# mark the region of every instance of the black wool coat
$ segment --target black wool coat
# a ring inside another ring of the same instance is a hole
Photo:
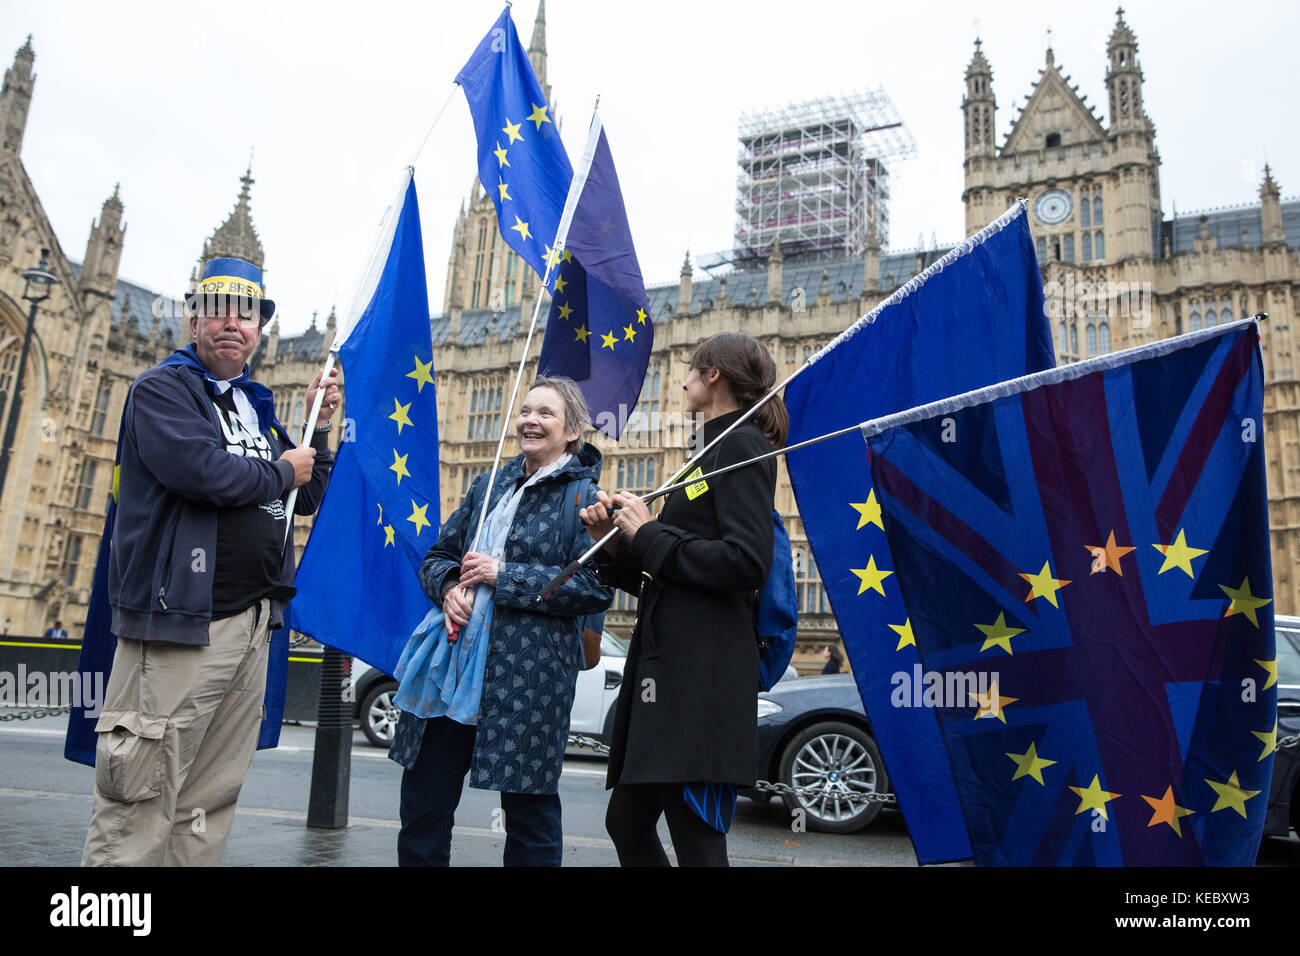
[[[639,596],[637,621],[629,650],[613,728],[607,785],[655,783],[754,783],[757,771],[756,701],[759,661],[756,630],[757,597],[769,573],[774,547],[772,514],[777,468],[771,459],[669,494],[658,518],[641,526],[630,541],[622,540],[614,557],[602,551],[596,566],[601,580]],[[748,422],[733,431],[698,463],[703,473],[771,451],[773,446],[757,427]],[[709,420],[696,435],[692,447],[703,447],[740,416],[734,412]]]

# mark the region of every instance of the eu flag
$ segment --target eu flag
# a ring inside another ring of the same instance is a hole
[[[1002,218],[949,254],[942,268],[888,298],[874,318],[820,358],[787,388],[785,400],[791,418],[790,444],[888,414],[1054,365],[1040,276],[1022,204],[1018,204]],[[900,596],[863,442],[853,433],[791,454],[787,461],[803,523],[844,642],[861,696],[921,864],[969,858],[972,853],[934,712],[924,710],[892,707],[890,674],[911,670],[918,660],[909,619]]]
[[[540,86],[506,8],[455,79],[465,91],[477,135],[479,178],[496,206],[501,235],[542,277],[550,264],[549,290],[553,297],[538,372],[571,377],[581,386],[597,427],[616,439],[639,396],[653,342],[653,324],[646,310],[647,300],[613,161],[598,115],[593,117],[586,154],[577,182]],[[552,248],[554,240],[568,233],[562,248]]]
[[[440,525],[437,411],[421,227],[414,183],[408,171],[402,194],[392,210],[358,303],[365,305],[338,352],[346,373],[345,429],[327,492],[294,580],[298,593],[289,608],[288,626],[391,673],[409,636],[432,606],[418,581],[418,568]]]
[[[476,132],[480,181],[496,205],[501,233],[508,244],[541,275],[545,275],[551,245],[557,233],[573,173],[549,107],[526,52],[519,41],[507,6],[455,79],[466,94]]]
[[[935,409],[917,409],[880,424],[881,433],[868,436],[873,477],[921,665],[916,675],[896,675],[897,706],[927,708],[939,721],[977,863],[1009,865],[1252,865],[1261,839],[1276,739],[1276,695],[1271,573],[1262,425],[1263,379],[1256,327],[1247,320],[1005,383]]]
[[[551,307],[539,362],[540,374],[569,376],[580,385],[597,427],[616,440],[639,397],[653,343],[653,325],[617,176],[599,114],[593,116],[583,177],[573,187],[580,190],[565,245],[557,260]]]

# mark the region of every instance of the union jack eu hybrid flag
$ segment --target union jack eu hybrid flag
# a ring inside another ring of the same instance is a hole
[[[997,865],[1252,865],[1261,839],[1276,739],[1276,670],[1262,419],[1262,370],[1256,325],[1250,320],[1044,372],[867,425],[872,476],[920,664],[913,673],[894,674],[896,708],[928,708],[937,715],[976,862]]]
[[[1023,203],[1017,205],[881,304],[875,317],[832,348],[786,390],[791,444],[878,417],[1051,367],[1054,363],[1041,279]],[[919,861],[924,864],[971,858],[971,849],[938,724],[931,709],[892,707],[891,673],[912,670],[918,662],[911,626],[899,594],[876,491],[872,488],[865,444],[853,433],[790,454],[787,462],[807,537],[852,665],[852,671]]]
[[[566,243],[556,265],[552,302],[538,367],[542,374],[568,376],[580,385],[597,427],[617,440],[639,396],[653,344],[654,327],[613,161],[599,114],[593,115],[588,144],[574,189],[579,190]]]

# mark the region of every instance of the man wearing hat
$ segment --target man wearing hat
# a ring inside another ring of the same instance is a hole
[[[137,377],[128,395],[119,440],[115,516],[107,587],[117,645],[96,732],[94,809],[82,865],[218,865],[222,859],[240,789],[256,748],[267,679],[270,631],[282,624],[282,609],[293,593],[295,558],[286,496],[297,487],[296,514],[313,514],[324,495],[332,462],[327,434],[340,399],[334,371],[322,382],[319,372],[305,394],[310,409],[318,389],[325,389],[310,447],[298,448],[276,418],[271,390],[251,380],[247,363],[275,306],[263,296],[261,269],[241,259],[221,258],[208,261],[195,291],[185,300],[193,343]]]

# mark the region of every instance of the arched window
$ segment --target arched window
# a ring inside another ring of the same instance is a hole
[[[1095,197],[1093,201],[1092,217],[1094,226],[1099,226],[1103,225],[1103,208],[1100,187],[1095,190]]]
[[[1046,239],[1043,237],[1039,237],[1036,242],[1037,256],[1039,263],[1041,264],[1047,261],[1047,252]]]
[[[82,538],[77,535],[70,535],[65,546],[65,585],[70,588],[75,586],[79,570],[82,545]]]
[[[1082,194],[1080,204],[1080,225],[1085,228],[1091,226],[1090,213],[1090,204],[1089,189],[1085,188]]]
[[[1097,330],[1095,324],[1089,322],[1086,328],[1085,337],[1088,357],[1097,355]]]
[[[1084,232],[1082,235],[1081,245],[1082,249],[1082,261],[1087,262],[1092,260],[1092,237],[1090,232]],[[1087,209],[1086,202],[1083,207]]]
[[[1102,232],[1098,231],[1095,235],[1094,251],[1095,259],[1099,261],[1105,259],[1105,255],[1104,238]],[[1100,199],[1096,202],[1100,203]]]
[[[485,252],[487,244],[488,230],[486,218],[482,218],[479,225],[477,248],[475,258],[474,276],[472,285],[471,308],[479,308],[481,301],[481,287],[484,276]]]
[[[1199,331],[1202,327],[1202,318],[1198,307],[1193,307],[1189,313],[1188,326],[1188,331]]]
[[[1205,327],[1208,328],[1218,325],[1216,311],[1211,307],[1206,309],[1205,318]]]
[[[1059,335],[1058,334],[1059,342],[1058,351],[1063,356],[1067,354],[1068,337],[1067,327],[1065,323],[1061,322],[1058,329]]]
[[[111,385],[103,385],[98,394],[92,416],[91,433],[97,436],[102,436],[105,428],[107,412],[111,396]]]
[[[97,463],[93,460],[87,460],[82,463],[80,471],[74,502],[74,507],[78,510],[89,510],[93,498]]]
[[[1075,246],[1073,234],[1069,234],[1064,237],[1064,242],[1063,261],[1068,262],[1074,262],[1075,254]]]
[[[1110,350],[1110,339],[1109,326],[1107,322],[1101,322],[1099,326],[1099,347],[1101,354],[1107,354]]]
[[[1077,356],[1079,350],[1078,345],[1078,330],[1076,325],[1070,325],[1070,353]]]
[[[15,338],[0,353],[0,433],[7,425],[9,414],[9,402],[12,395],[20,356],[20,341]]]
[[[296,430],[300,429],[303,423],[304,415],[304,400],[302,396],[298,396],[294,404],[292,427]]]
[[[1232,301],[1229,297],[1221,300],[1220,305],[1220,320],[1222,324],[1227,324],[1233,321]]]

